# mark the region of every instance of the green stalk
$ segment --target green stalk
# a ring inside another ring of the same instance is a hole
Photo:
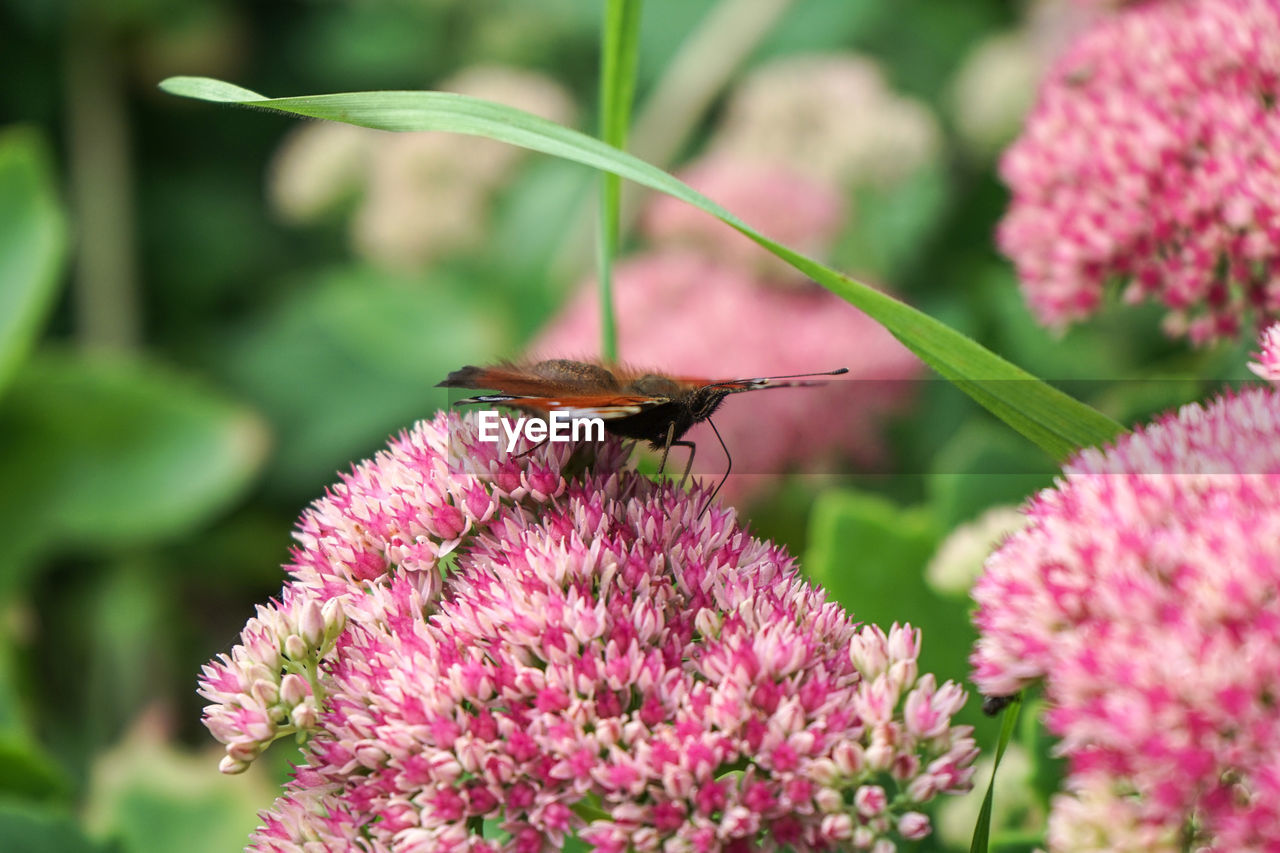
[[[73,297],[73,313],[77,336],[86,348],[126,350],[136,348],[142,335],[134,244],[134,219],[130,145],[122,76],[109,35],[90,12],[74,16],[68,27],[65,62],[70,186],[77,243]]]
[[[992,774],[975,827],[970,849],[970,853],[987,853],[989,845],[990,826],[994,797],[995,780],[999,765],[1013,734],[1021,706],[1021,699],[1016,699],[1002,711],[1002,723],[993,766]]]
[[[603,24],[600,93],[600,135],[605,144],[625,151],[634,96],[642,0],[608,0]],[[620,234],[621,177],[605,171],[601,176],[597,254],[601,328],[601,352],[603,360],[611,364],[618,359],[617,322],[613,290],[613,262],[617,253]]]

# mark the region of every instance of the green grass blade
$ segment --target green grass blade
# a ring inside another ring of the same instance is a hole
[[[995,779],[1001,761],[1015,729],[1021,705],[1021,699],[1016,699],[1002,711],[1002,723],[990,782],[975,827],[971,843],[970,853],[984,853],[988,852],[991,819],[994,797]]]
[[[634,96],[642,0],[607,0],[603,33],[600,102],[602,141],[619,150],[625,151]],[[621,177],[611,172],[604,172],[601,177],[601,191],[598,233],[598,284],[600,297],[602,354],[605,361],[616,362],[618,358],[616,313],[613,296],[613,262],[617,253],[620,233]]]
[[[1079,447],[1103,444],[1124,430],[1118,423],[1045,383],[944,324],[891,297],[762,236],[731,213],[667,173],[588,136],[513,108],[451,93],[411,91],[368,92],[271,99],[233,85],[207,78],[173,77],[160,84],[164,90],[177,95],[395,131],[435,130],[482,136],[590,166],[679,198],[713,215],[873,317],[935,370],[1045,451],[1061,460]]]

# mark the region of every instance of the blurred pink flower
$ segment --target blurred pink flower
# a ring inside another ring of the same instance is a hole
[[[841,606],[801,579],[793,561],[779,546],[749,537],[720,505],[700,514],[706,493],[659,485],[625,468],[626,448],[615,440],[591,446],[547,445],[519,458],[477,441],[475,421],[451,413],[419,424],[372,460],[359,465],[303,516],[284,600],[292,617],[251,619],[243,645],[206,668],[202,691],[212,699],[208,720],[224,719],[228,708],[260,704],[256,686],[292,669],[304,673],[319,711],[292,727],[305,735],[305,761],[252,840],[255,851],[540,851],[560,848],[570,832],[600,850],[740,850],[762,845],[814,851],[855,839],[882,847],[929,833],[929,820],[916,808],[938,795],[968,790],[976,748],[968,727],[950,724],[966,697],[958,685],[918,672],[921,632],[908,626],[856,628]],[[258,678],[236,690],[229,674],[256,668]],[[334,639],[325,615],[340,609],[346,620]],[[217,729],[230,754],[244,739]],[[276,643],[262,641],[264,624],[275,626]],[[488,821],[506,834],[481,835]]]
[[[753,69],[729,95],[719,124],[707,148],[719,155],[748,160],[781,163],[824,184],[845,189],[868,185],[890,189],[938,159],[943,137],[935,117],[925,104],[892,91],[881,66],[874,59],[847,52],[792,54],[768,61]]]
[[[837,190],[781,165],[711,156],[691,166],[680,175],[681,179],[730,211],[767,236],[801,253],[819,257],[825,256],[843,224],[845,216],[843,199]],[[667,195],[657,195],[646,210],[640,227],[655,244],[698,248],[711,257],[772,281],[804,283],[803,275],[721,221],[683,201]]]
[[[1064,840],[1054,850],[1136,849],[1118,838],[1179,838],[1177,849],[1258,850],[1280,838],[1280,649],[1280,390],[1252,388],[1169,414],[1102,449],[1085,450],[1067,465],[1057,486],[1038,495],[1028,506],[1029,524],[992,555],[974,591],[980,637],[974,656],[975,683],[987,695],[1007,695],[1042,680],[1050,706],[1046,721],[1070,762],[1072,799],[1057,801],[1052,836]],[[1103,844],[1062,815],[1092,813],[1091,824],[1118,832]],[[1130,815],[1122,821],[1106,816],[1117,811]]]
[[[625,362],[671,374],[726,378],[789,374],[850,367],[850,374],[820,387],[766,391],[729,397],[713,419],[733,457],[733,472],[724,490],[729,499],[743,500],[769,483],[768,476],[795,470],[821,473],[846,456],[863,465],[874,465],[883,451],[877,428],[886,415],[902,407],[921,363],[877,323],[833,294],[813,286],[785,289],[766,286],[742,272],[690,252],[664,250],[625,261],[615,268],[615,300],[619,329],[619,348]],[[591,352],[599,340],[599,300],[593,285],[585,286],[529,350],[538,357],[569,356]],[[719,479],[727,466],[711,428],[701,423],[685,436],[700,447],[693,471]]]
[[[1012,204],[999,229],[999,246],[1014,260],[1032,309],[1045,324],[1060,327],[1096,311],[1108,281],[1127,282],[1126,300],[1156,297],[1170,308],[1166,330],[1199,343],[1237,334],[1249,309],[1268,319],[1280,315],[1280,204],[1280,0],[1167,0],[1130,5],[1102,18],[1070,48],[1049,73],[1022,137],[1006,153],[1000,170],[1012,193]]]
[[[1140,802],[1112,780],[1101,774],[1070,780],[1071,794],[1053,796],[1047,835],[1049,849],[1053,851],[1116,851],[1120,853],[1181,853],[1187,850],[1181,832],[1182,827],[1157,824],[1144,819]]]

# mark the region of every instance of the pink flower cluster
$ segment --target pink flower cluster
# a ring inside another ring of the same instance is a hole
[[[1042,492],[1027,508],[1029,524],[992,555],[974,591],[980,639],[973,659],[976,685],[987,695],[1007,695],[1042,680],[1050,706],[1045,720],[1070,762],[1068,793],[1056,798],[1050,823],[1051,850],[1274,850],[1280,835],[1280,477],[1280,391],[1255,387],[1181,409],[1127,435],[1105,450],[1087,450],[1068,465],[1056,488]]]
[[[1168,306],[1167,331],[1199,343],[1238,334],[1248,311],[1264,319],[1280,316],[1280,73],[1280,0],[1166,0],[1129,5],[1101,19],[1075,42],[1048,74],[1022,137],[1005,154],[1000,170],[1012,193],[1012,204],[997,234],[1001,249],[1014,261],[1032,309],[1044,323],[1058,328],[1097,310],[1108,282],[1127,282],[1126,299],[1157,298]]]
[[[966,697],[958,686],[918,672],[919,630],[856,628],[839,605],[801,579],[792,560],[777,545],[752,538],[718,505],[701,514],[706,493],[659,485],[626,468],[623,445],[548,445],[519,458],[477,441],[474,421],[449,414],[419,425],[351,474],[304,515],[284,599],[302,618],[307,645],[282,658],[251,620],[243,646],[206,668],[203,690],[214,702],[207,719],[231,752],[251,758],[269,734],[250,713],[255,685],[312,652],[315,712],[291,724],[306,733],[306,760],[251,842],[258,851],[540,851],[560,848],[570,832],[602,851],[824,849],[842,845],[885,853],[932,830],[919,806],[939,794],[966,791],[976,750],[968,728],[950,723]],[[346,616],[316,638],[314,607]]]

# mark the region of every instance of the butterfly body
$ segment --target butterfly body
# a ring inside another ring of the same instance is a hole
[[[492,368],[467,366],[450,374],[438,387],[493,389],[500,393],[473,397],[458,403],[497,403],[544,415],[561,410],[575,417],[601,417],[607,431],[620,437],[647,441],[657,449],[679,441],[692,426],[709,418],[729,394],[764,386],[765,380],[732,380],[721,382],[697,379],[683,379],[650,372],[637,372],[565,359],[550,359],[525,366],[503,365]]]

